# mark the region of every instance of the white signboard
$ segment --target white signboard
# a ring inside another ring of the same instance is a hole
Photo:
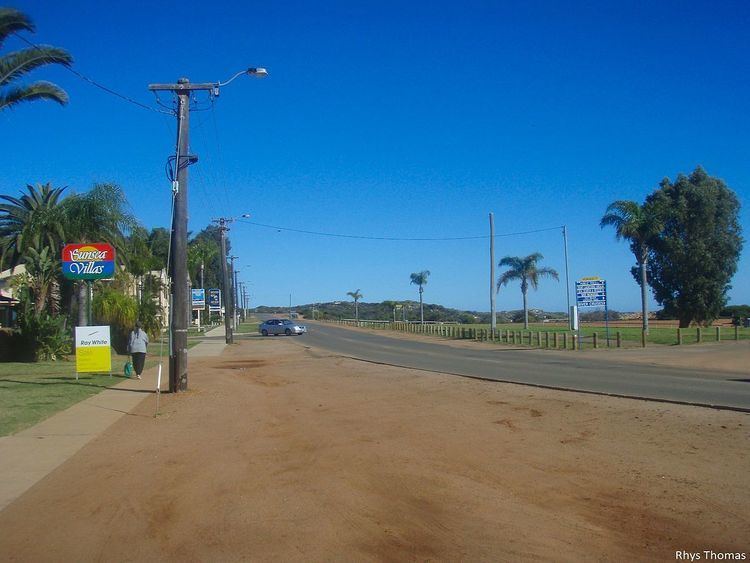
[[[110,326],[85,326],[75,328],[76,354],[76,373],[111,373]]]

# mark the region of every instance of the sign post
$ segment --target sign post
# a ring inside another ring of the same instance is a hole
[[[579,308],[583,308],[604,307],[605,315],[605,327],[608,348],[610,344],[610,338],[608,322],[608,311],[606,281],[598,277],[586,277],[575,283],[576,291],[576,303]]]
[[[198,325],[200,329],[201,323],[201,310],[205,308],[205,289],[202,288],[198,289],[191,289],[191,296],[192,310],[197,310],[198,321]]]

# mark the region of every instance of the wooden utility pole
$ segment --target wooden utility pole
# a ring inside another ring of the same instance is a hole
[[[233,326],[234,330],[236,331],[238,327],[237,310],[238,295],[237,282],[237,271],[235,267],[234,260],[240,258],[237,256],[230,256],[231,264],[231,271],[230,280],[232,283],[231,298],[231,307]]]
[[[149,84],[149,91],[173,91],[177,97],[177,139],[172,190],[174,195],[169,269],[171,302],[170,307],[171,324],[170,328],[169,391],[174,392],[187,390],[188,383],[187,362],[187,332],[190,302],[188,287],[187,253],[188,211],[188,168],[196,159],[189,154],[189,121],[191,92],[198,90],[208,90],[213,88],[213,84],[191,84],[187,78],[180,78],[176,84]]]
[[[186,390],[188,382],[187,369],[187,331],[191,301],[188,286],[189,280],[187,270],[188,184],[187,167],[198,159],[189,154],[189,125],[190,101],[193,92],[205,91],[214,97],[219,96],[219,88],[227,85],[241,75],[267,76],[267,69],[252,67],[237,73],[226,82],[200,83],[193,84],[186,78],[180,78],[176,84],[150,84],[148,89],[155,92],[168,91],[177,95],[177,141],[172,188],[173,194],[173,210],[169,269],[171,293],[170,314],[171,318],[170,335],[169,390],[173,392]],[[222,254],[223,271],[226,272],[226,252]],[[231,343],[231,329],[228,330],[227,342]]]
[[[222,289],[225,310],[224,314],[225,334],[225,340],[226,344],[233,344],[233,333],[229,315],[230,311],[229,303],[231,291],[227,266],[226,233],[229,229],[227,225],[232,219],[221,217],[212,221],[218,223],[220,232],[221,250]]]

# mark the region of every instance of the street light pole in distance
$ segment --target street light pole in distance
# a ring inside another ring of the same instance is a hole
[[[236,220],[234,217],[221,217],[211,220],[218,225],[220,232],[222,284],[222,291],[225,311],[224,315],[225,333],[225,340],[226,344],[233,344],[234,306],[234,299],[232,287],[232,276],[229,274],[227,266],[227,258],[232,259],[232,270],[234,273],[234,260],[236,256],[227,257],[226,233],[229,229],[228,225]],[[242,218],[250,218],[250,214],[246,213],[241,215]]]

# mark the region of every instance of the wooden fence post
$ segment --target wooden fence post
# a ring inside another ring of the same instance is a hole
[[[678,327],[677,330],[677,345],[682,345],[683,343],[682,329]]]
[[[696,341],[697,343],[701,343],[702,341],[702,334],[701,327],[697,327],[696,336]]]
[[[598,349],[598,336],[596,332],[594,332],[593,335],[593,347],[594,349]]]
[[[620,331],[617,331],[616,334],[616,347],[619,348],[621,347],[622,341],[622,336]]]
[[[719,342],[721,341],[721,336],[720,331],[721,329],[718,325],[716,328],[716,341]]]
[[[563,342],[562,340],[563,349],[567,350],[568,348],[568,334],[569,333],[565,332],[563,334]]]

